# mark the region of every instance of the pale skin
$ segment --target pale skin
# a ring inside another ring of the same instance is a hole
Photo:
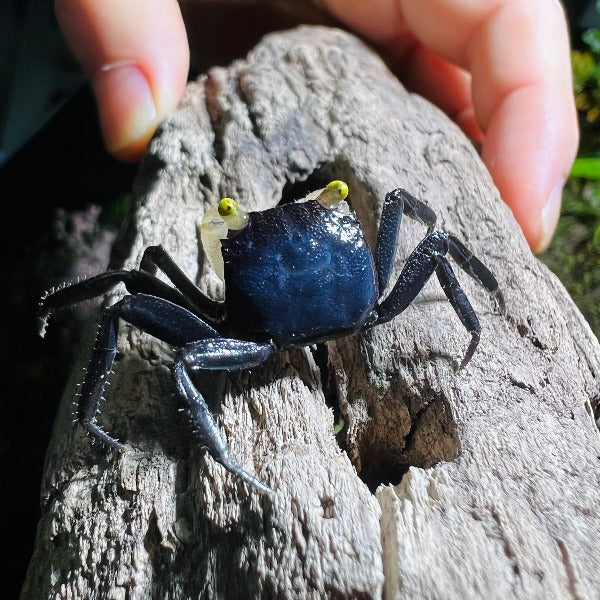
[[[578,130],[572,90],[568,30],[564,12],[558,0],[426,0],[427,11],[422,0],[320,0],[321,4],[353,30],[371,40],[393,59],[396,73],[409,88],[429,98],[457,122],[470,137],[481,143],[481,154],[505,202],[509,205],[533,251],[542,252],[549,244],[559,216],[563,187],[578,147]],[[55,0],[56,13],[63,32],[89,78],[97,100],[102,131],[107,149],[120,160],[138,161],[160,121],[174,109],[185,87],[189,64],[189,50],[183,22],[177,0]]]

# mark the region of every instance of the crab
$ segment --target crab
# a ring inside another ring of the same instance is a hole
[[[476,314],[459,284],[448,257],[492,294],[498,294],[498,285],[493,273],[452,234],[435,228],[436,216],[432,209],[400,187],[385,196],[374,252],[370,249],[356,214],[349,208],[347,183],[337,180],[299,200],[259,212],[247,212],[234,200],[226,197],[204,215],[200,229],[203,247],[216,272],[225,282],[225,299],[219,302],[204,295],[160,245],[147,247],[138,269],[108,271],[50,293],[41,299],[40,316],[44,324],[52,311],[88,299],[101,296],[122,282],[130,293],[104,310],[78,401],[77,420],[92,436],[121,451],[128,447],[103,430],[96,419],[108,377],[117,353],[117,335],[120,318],[175,348],[173,371],[176,389],[187,410],[196,436],[214,460],[261,492],[272,493],[272,488],[234,461],[217,424],[191,378],[191,372],[207,370],[241,370],[256,367],[278,351],[307,346],[364,331],[394,319],[407,308],[434,273],[450,303],[471,338],[458,369],[466,367],[479,344],[481,327]],[[394,266],[399,228],[404,214],[427,226],[427,233],[408,257],[393,287],[388,283]],[[156,276],[158,269],[170,280],[170,285]]]

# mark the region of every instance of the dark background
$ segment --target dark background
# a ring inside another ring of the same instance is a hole
[[[0,193],[5,216],[0,240],[1,328],[0,361],[2,372],[0,455],[4,486],[3,534],[2,597],[18,597],[32,550],[39,514],[39,496],[44,457],[61,393],[70,369],[70,351],[76,350],[76,341],[51,331],[44,341],[37,335],[36,308],[41,292],[73,274],[73,249],[80,243],[101,253],[107,238],[99,239],[98,218],[130,190],[137,166],[118,163],[103,150],[93,98],[61,37],[53,17],[52,3],[45,0],[0,0]],[[594,3],[583,0],[565,3],[570,21],[573,44],[577,47],[582,30],[594,25]],[[256,38],[265,27],[264,23],[255,27]],[[216,22],[224,14],[218,10],[212,13]]]

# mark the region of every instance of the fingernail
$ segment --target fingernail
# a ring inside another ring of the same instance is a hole
[[[98,72],[94,80],[94,90],[98,105],[106,145],[109,150],[116,153],[149,137],[154,130],[157,112],[149,83],[143,73],[135,64],[128,62],[122,62],[103,66]]]
[[[563,189],[565,181],[561,179],[556,184],[552,190],[544,207],[541,212],[542,231],[540,241],[538,245],[537,252],[542,252],[546,250],[549,245],[556,228],[560,214],[562,199]]]

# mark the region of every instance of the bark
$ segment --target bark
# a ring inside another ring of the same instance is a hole
[[[407,93],[374,53],[354,37],[335,29],[304,27],[266,37],[245,59],[207,73],[189,86],[180,107],[160,128],[145,158],[135,187],[136,205],[112,265],[136,268],[146,245],[162,243],[200,287],[216,297],[223,292],[203,257],[197,229],[205,209],[227,194],[253,210],[267,208],[334,178],[349,182],[352,203],[373,242],[383,198],[393,187],[405,187],[437,211],[439,225],[460,237],[497,275],[506,305],[504,313],[479,285],[460,271],[458,275],[482,322],[482,341],[469,367],[455,372],[469,339],[435,280],[400,317],[369,332],[319,346],[280,353],[260,369],[197,378],[239,463],[275,488],[275,497],[261,496],[227,472],[192,443],[185,416],[179,413],[170,371],[172,350],[124,323],[120,332],[120,356],[100,419],[105,428],[136,448],[121,455],[96,444],[72,423],[72,405],[81,373],[76,369],[67,388],[48,453],[42,493],[42,518],[22,598],[439,598],[597,598],[599,565],[600,441],[593,415],[599,399],[600,348],[591,331],[556,278],[536,260],[471,144],[445,116],[420,97]],[[403,222],[396,273],[426,231],[408,218]],[[335,437],[333,423],[342,419],[345,428]],[[84,366],[90,349],[82,348],[79,368]]]

